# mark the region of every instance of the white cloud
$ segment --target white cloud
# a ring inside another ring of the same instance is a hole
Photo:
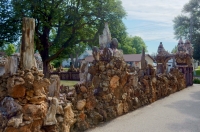
[[[180,15],[184,5],[190,1],[188,0],[122,0],[122,4],[127,13],[127,16],[125,21],[124,19],[127,28],[127,32],[132,36],[141,36],[149,48],[149,52],[154,52],[155,48],[152,48],[151,44],[159,41],[167,43],[166,47],[168,49],[173,48],[173,46],[172,45],[177,43],[177,40],[174,39],[173,23],[173,19],[177,16]],[[171,43],[171,45],[169,44],[168,43]]]
[[[136,19],[147,20],[152,21],[165,23],[170,24],[172,24],[172,19],[173,21],[174,17],[182,13],[181,12],[181,11],[184,5],[185,4],[189,2],[189,0],[122,0],[122,4],[127,13],[127,19]]]
[[[146,43],[148,47],[149,52],[154,52],[157,47],[153,47],[158,45],[157,42],[164,42],[169,50],[171,50],[177,42],[174,38],[173,21],[174,17],[180,15],[184,5],[190,1],[188,0],[122,0],[122,4],[127,13],[127,17],[124,21],[125,23],[127,28],[127,32],[132,36],[140,36]]]
[[[172,42],[175,42],[173,33],[172,33],[168,31],[159,31],[161,32],[154,30],[146,32],[137,32],[133,33],[135,32],[131,32],[129,33],[133,36],[139,36],[145,40],[147,42],[157,40],[168,40]]]

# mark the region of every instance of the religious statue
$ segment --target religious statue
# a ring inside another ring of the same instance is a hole
[[[193,48],[189,40],[187,40],[185,41],[186,53],[192,56],[193,54]]]
[[[92,54],[95,61],[99,61],[99,56],[100,52],[98,47],[94,46],[92,49]]]
[[[181,38],[178,43],[178,52],[181,53],[186,51],[185,46]]]

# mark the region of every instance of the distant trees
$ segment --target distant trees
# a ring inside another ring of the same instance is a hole
[[[171,53],[176,53],[178,49],[177,45],[172,49]]]
[[[143,46],[147,52],[147,47],[144,42],[142,38],[138,36],[136,36],[132,37],[130,36],[125,39],[125,43],[120,45],[120,48],[123,50],[124,54],[138,54],[142,53],[142,52]]]
[[[184,13],[183,14],[176,17],[175,18],[173,21],[174,23],[174,33],[177,39],[178,39],[181,37],[185,39],[189,39],[193,45],[194,49],[193,59],[200,60],[200,25],[200,1],[198,0],[191,0],[185,5],[184,5],[182,13]]]

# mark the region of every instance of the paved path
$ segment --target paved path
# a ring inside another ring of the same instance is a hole
[[[119,117],[107,123],[105,123],[99,126],[94,129],[89,130],[86,132],[200,132],[200,85],[195,85],[180,91],[160,100],[157,101],[152,104],[136,110],[125,115]]]

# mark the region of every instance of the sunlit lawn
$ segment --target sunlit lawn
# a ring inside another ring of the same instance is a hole
[[[195,69],[196,74],[194,75],[199,76],[200,76],[200,67],[199,65],[197,69]]]
[[[80,81],[76,81],[66,80],[62,80],[59,82],[61,82],[60,86],[61,85],[72,87],[77,83]]]

